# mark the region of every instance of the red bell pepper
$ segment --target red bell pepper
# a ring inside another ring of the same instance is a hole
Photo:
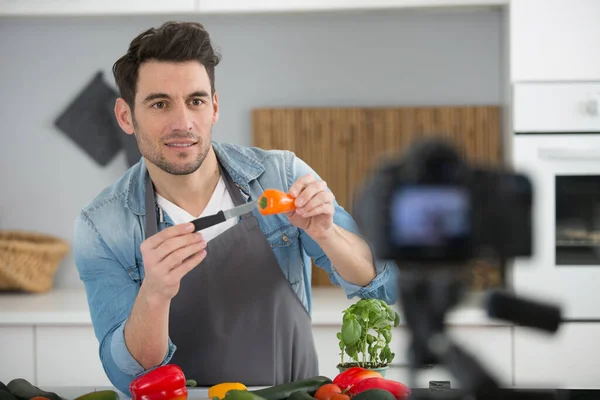
[[[186,379],[184,374],[179,366],[172,364],[168,364],[154,369],[140,376],[131,382],[130,387],[130,391],[132,396],[132,400],[186,400],[188,396],[188,391],[186,385]]]
[[[367,378],[354,385],[349,391],[353,396],[361,392],[371,389],[381,389],[389,392],[398,400],[407,400],[411,392],[409,387],[397,381],[381,378]]]
[[[334,378],[333,383],[337,385],[344,391],[349,389],[361,381],[368,378],[375,378],[373,377],[381,378],[382,376],[379,372],[372,370],[367,369],[360,367],[352,367],[344,371],[339,374]]]

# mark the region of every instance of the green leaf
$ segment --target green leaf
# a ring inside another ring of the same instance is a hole
[[[379,329],[384,329],[391,325],[391,321],[390,321],[386,319],[380,319],[374,324],[374,328]]]
[[[366,338],[368,344],[370,345],[375,342],[377,338],[371,334],[368,334]]]
[[[369,312],[369,316],[368,316],[370,324],[375,324],[376,322],[377,321],[381,319],[380,314],[372,310]]]
[[[395,311],[390,308],[389,307],[386,311],[387,317],[390,321],[393,321],[395,318]]]
[[[348,321],[353,318],[355,318],[355,315],[352,313],[345,313],[343,317],[343,323],[344,323]]]
[[[358,322],[354,316],[343,324],[341,333],[343,342],[348,346],[352,346],[358,342],[361,336],[362,332],[362,328]]]
[[[383,330],[381,333],[385,340],[385,342],[389,344],[391,341],[391,339],[392,335],[390,330]]]
[[[361,317],[364,322],[365,320],[365,322],[369,320],[369,310],[365,308],[364,307],[361,311],[360,317]]]
[[[356,346],[347,346],[345,349],[346,354],[350,357],[355,360],[358,360],[358,350]]]
[[[373,302],[368,305],[368,311],[373,314],[378,315],[382,312],[381,311],[377,302]]]

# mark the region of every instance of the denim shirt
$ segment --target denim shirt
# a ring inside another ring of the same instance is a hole
[[[133,166],[115,183],[101,192],[90,204],[83,208],[75,223],[73,246],[75,261],[80,278],[84,284],[96,338],[99,342],[99,355],[107,377],[117,389],[128,394],[130,381],[147,371],[129,354],[124,338],[124,327],[144,278],[144,266],[139,246],[145,238],[145,187],[149,177],[143,158]],[[342,287],[348,298],[379,298],[392,305],[396,300],[396,268],[392,262],[375,261],[376,277],[365,288],[343,280],[321,248],[303,231],[290,224],[284,215],[263,216],[254,210],[260,226],[286,278],[306,309],[311,313],[311,259],[328,273],[332,284]],[[292,152],[280,150],[269,150],[212,142],[213,148],[222,165],[233,179],[246,201],[256,200],[266,188],[276,188],[287,192],[294,181],[309,172],[320,179],[312,169]],[[335,202],[334,224],[358,235],[356,226],[350,215]],[[171,218],[157,208],[158,230],[174,225]],[[161,365],[168,363],[176,350],[176,344],[169,339],[168,350]]]

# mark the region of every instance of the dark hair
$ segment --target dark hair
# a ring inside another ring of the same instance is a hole
[[[158,28],[150,28],[133,39],[126,54],[116,61],[112,69],[121,96],[133,110],[139,68],[141,64],[149,60],[179,62],[196,60],[204,66],[209,76],[212,95],[215,91],[215,78],[214,69],[220,60],[220,56],[212,47],[209,35],[202,24],[191,22],[180,22],[168,21]]]

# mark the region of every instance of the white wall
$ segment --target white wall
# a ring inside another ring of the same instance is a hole
[[[263,15],[192,17],[206,24],[224,57],[217,70],[216,85],[220,95],[221,119],[213,132],[217,140],[246,144],[251,144],[250,110],[257,106],[344,106],[502,104],[504,100],[503,83],[503,16],[501,11],[485,10],[480,12],[424,13],[406,11],[334,14]],[[100,167],[52,125],[54,119],[99,68],[112,83],[111,65],[126,49],[130,40],[142,30],[161,23],[168,18],[142,17],[28,18],[0,18],[0,91],[3,100],[0,112],[0,229],[20,229],[42,231],[71,240],[73,221],[79,209],[127,170],[123,153],[105,168]],[[70,254],[57,272],[56,286],[67,287],[81,285]],[[190,19],[181,15],[171,19]]]

